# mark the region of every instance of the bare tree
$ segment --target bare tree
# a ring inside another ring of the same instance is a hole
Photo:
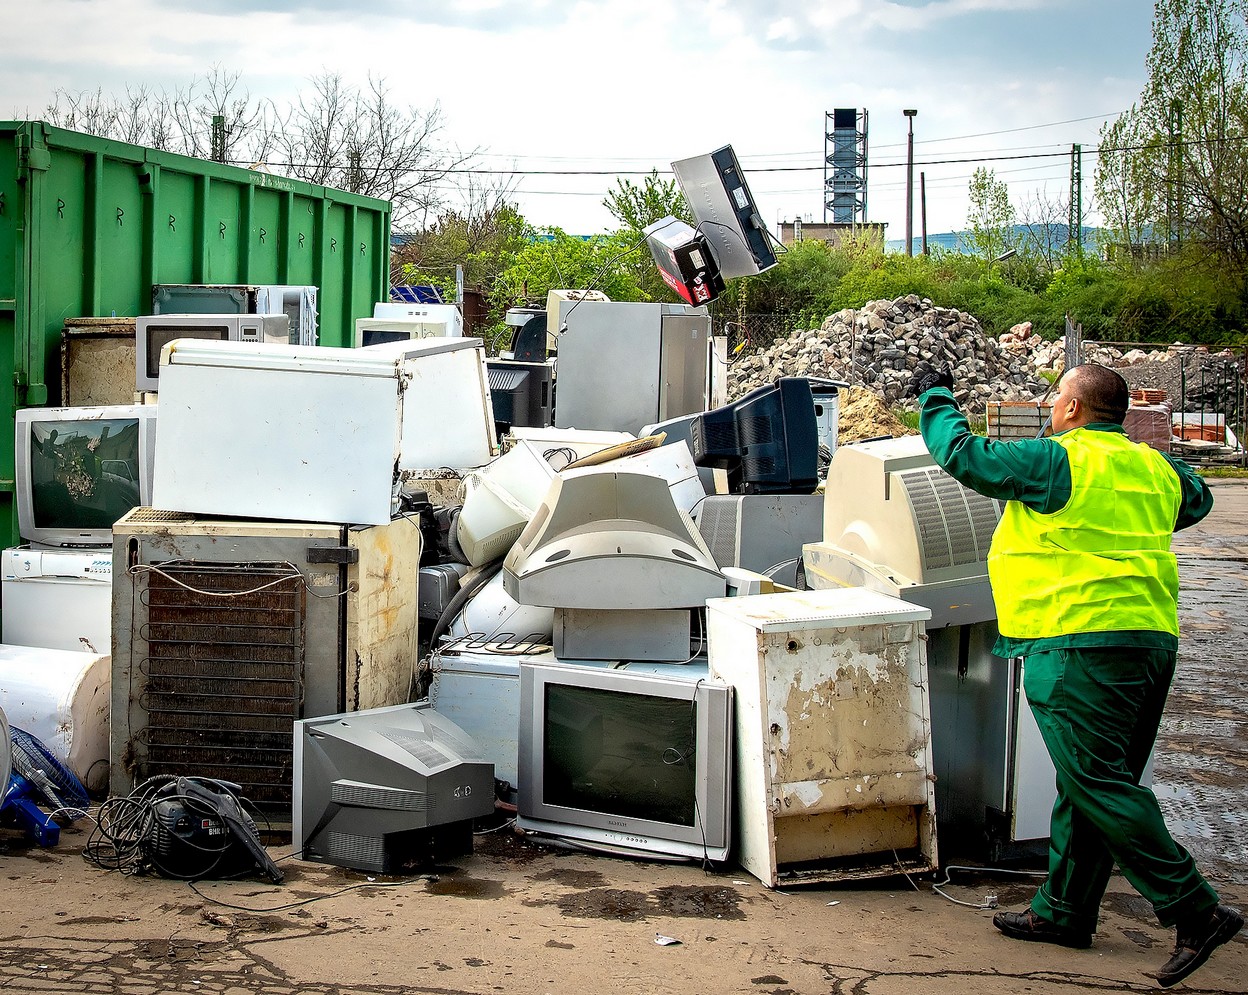
[[[1017,211],[1017,220],[1020,226],[1020,252],[1033,259],[1051,273],[1055,271],[1068,251],[1070,238],[1080,238],[1083,218],[1079,219],[1078,230],[1071,230],[1069,196],[1054,196],[1043,190],[1038,190],[1024,197]]]
[[[284,109],[269,100],[253,98],[238,73],[215,65],[207,74],[169,92],[129,86],[121,97],[99,89],[75,93],[60,88],[45,111],[51,124],[200,158],[217,158],[240,166],[264,166],[307,181],[391,200],[394,224],[423,226],[436,216],[445,201],[444,188],[448,179],[477,155],[446,148],[437,141],[444,124],[438,105],[427,111],[395,104],[383,78],[370,77],[363,90],[348,84],[340,73],[326,71],[310,80],[311,88],[298,94],[294,104]],[[489,216],[505,202],[511,188],[492,179],[483,183],[466,174],[466,204]]]
[[[243,165],[257,164],[264,161],[273,145],[274,113],[269,101],[253,100],[248,90],[241,86],[241,74],[214,66],[206,76],[193,78],[188,87],[175,89],[170,101],[179,146],[176,151],[199,158],[212,158],[214,150],[222,161]],[[213,148],[214,119],[220,119],[222,128],[220,148]]]
[[[475,153],[458,153],[437,145],[436,139],[444,126],[439,105],[425,111],[412,107],[403,110],[393,102],[383,78],[370,77],[364,91],[348,85],[339,73],[325,72],[311,79],[312,91],[302,95],[278,128],[274,143],[287,171],[301,179],[392,200],[395,225],[413,222],[422,225],[443,201],[438,188],[452,172],[470,161]]]

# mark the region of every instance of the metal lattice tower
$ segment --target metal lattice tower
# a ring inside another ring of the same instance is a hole
[[[866,109],[839,108],[825,114],[824,219],[826,223],[830,209],[833,223],[865,223],[867,219],[867,185],[868,113]]]
[[[1071,157],[1069,214],[1067,252],[1081,255],[1083,246],[1082,233],[1082,185],[1081,144],[1072,144]]]

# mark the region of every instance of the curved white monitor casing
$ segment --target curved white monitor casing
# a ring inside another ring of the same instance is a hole
[[[86,437],[85,452],[92,454],[91,466],[72,466],[83,461],[84,453],[65,452],[64,467],[54,472],[69,495],[76,495],[85,509],[95,493],[117,511],[114,522],[134,507],[150,505],[156,440],[157,405],[110,405],[106,406],[19,409],[15,415],[15,462],[19,533],[24,541],[52,547],[99,547],[112,546],[112,523],[76,526],[69,521],[53,522],[35,506],[33,459],[54,460],[50,454],[45,456],[35,439],[37,431],[45,444],[54,429],[57,441]],[[137,474],[133,466],[122,466],[123,460],[109,458],[106,451],[102,455],[99,422],[132,423],[137,427]]]
[[[479,566],[503,556],[519,536],[548,489],[555,472],[538,447],[521,440],[506,453],[464,478],[464,497],[456,528],[456,537],[470,565]]]
[[[691,519],[676,507],[665,479],[592,467],[556,477],[539,509],[504,560],[504,587],[519,603],[557,608],[610,609],[663,609],[697,607],[726,592],[726,582]]]

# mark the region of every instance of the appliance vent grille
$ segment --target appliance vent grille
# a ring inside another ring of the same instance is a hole
[[[126,524],[140,523],[167,522],[175,523],[195,521],[199,517],[191,513],[178,511],[168,511],[146,507],[138,507],[131,510],[126,517]]]
[[[738,497],[710,495],[704,499],[698,521],[699,531],[711,552],[714,561],[719,568],[739,566],[739,532],[741,525],[741,502]]]
[[[1001,503],[970,490],[939,468],[930,466],[896,473],[894,478],[906,491],[918,530],[922,571],[985,564],[993,532],[1002,512]]]
[[[363,785],[351,783],[335,782],[331,787],[330,795],[331,801],[337,804],[366,807],[386,810],[419,812],[426,808],[427,796],[415,791],[372,785]]]
[[[210,564],[178,560],[135,573],[136,601],[143,609],[133,634],[141,680],[136,692],[148,724],[137,736],[146,747],[146,757],[135,768],[136,781],[160,774],[192,773],[236,782],[249,800],[267,807],[288,807],[292,800],[293,722],[300,717],[303,689],[306,590],[301,574],[290,564]]]
[[[432,768],[444,765],[450,761],[451,757],[434,745],[428,738],[414,736],[397,729],[384,729],[377,729],[378,734],[396,745],[428,767]],[[452,748],[457,744],[448,743],[448,748]]]
[[[326,836],[326,858],[336,864],[365,870],[382,871],[385,864],[385,845],[382,837],[371,837],[352,834],[329,832]]]

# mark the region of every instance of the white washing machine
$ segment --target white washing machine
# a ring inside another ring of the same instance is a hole
[[[109,654],[111,642],[112,547],[81,549],[33,549],[27,545],[4,550],[0,562],[0,641],[6,644],[81,651],[102,655]]]

